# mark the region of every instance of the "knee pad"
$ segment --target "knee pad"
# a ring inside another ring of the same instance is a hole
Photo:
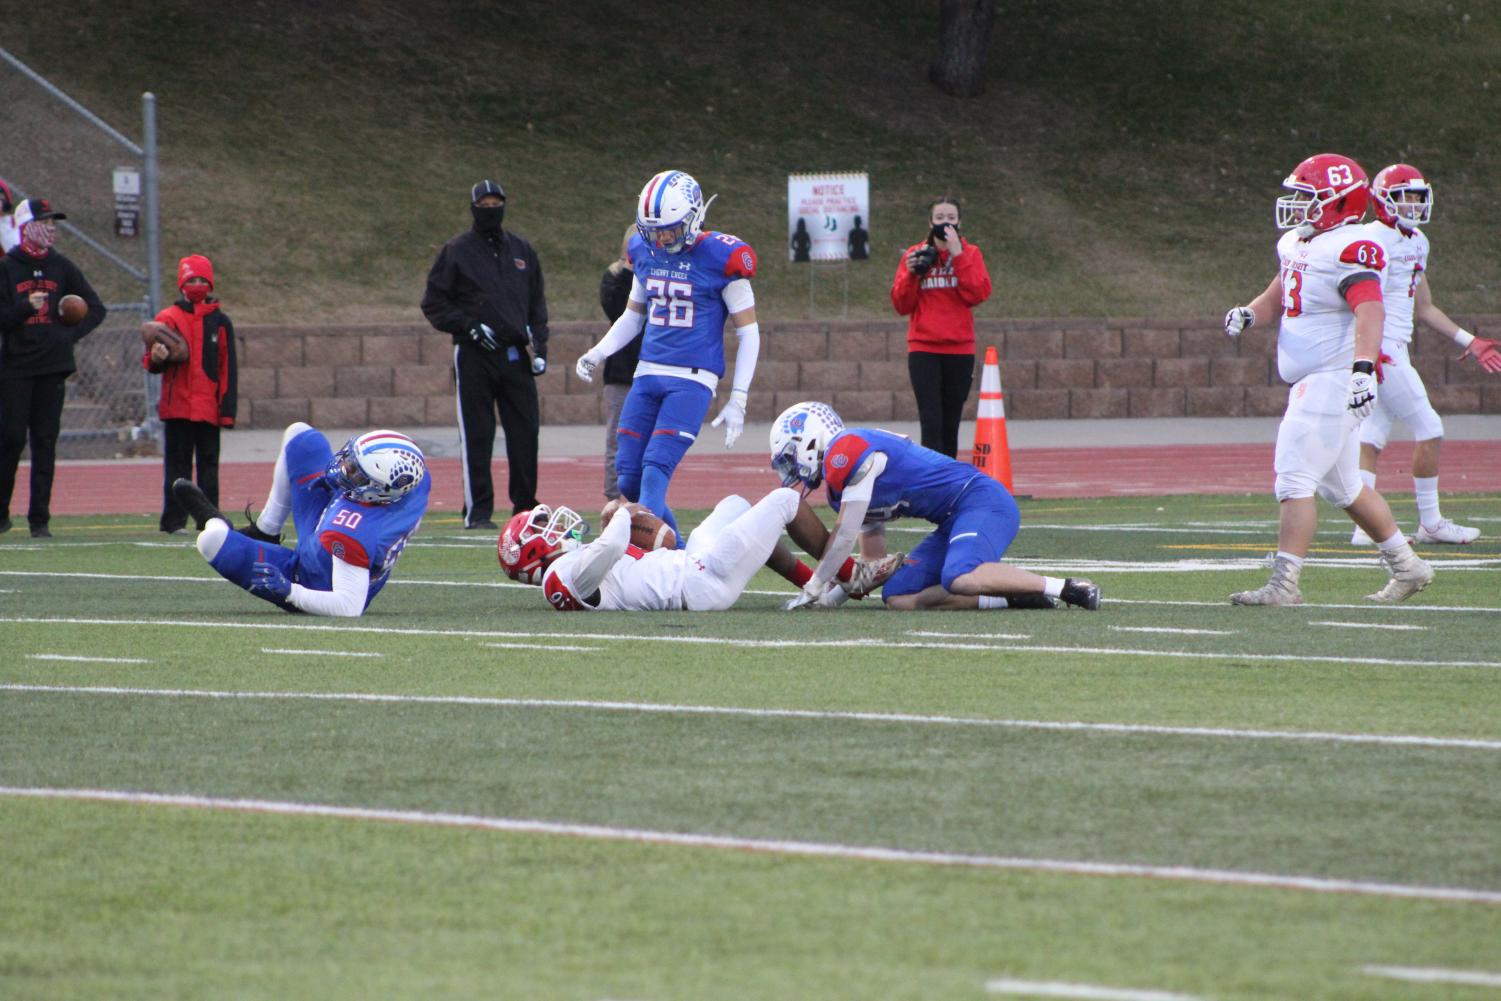
[[[228,523],[221,519],[215,518],[209,520],[198,536],[196,542],[196,547],[205,560],[211,562],[217,557],[231,528]]]
[[[782,487],[772,491],[770,497],[775,498],[774,502],[785,516],[785,520],[788,524],[795,518],[800,508],[801,498],[798,492],[791,488]]]
[[[1358,497],[1363,484],[1345,485],[1343,488],[1326,483],[1321,485],[1317,491],[1318,496],[1335,506],[1342,509],[1349,508]]]
[[[1274,491],[1277,501],[1283,501],[1311,497],[1319,493],[1320,487],[1319,481],[1312,474],[1300,471],[1285,472],[1276,475]]]

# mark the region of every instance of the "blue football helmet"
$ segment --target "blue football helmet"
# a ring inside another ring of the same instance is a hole
[[[649,249],[677,253],[695,244],[701,232],[708,206],[703,198],[700,186],[692,176],[682,171],[670,170],[657,173],[643,189],[638,200],[636,219],[637,230]]]
[[[425,459],[419,447],[407,436],[391,430],[375,430],[352,438],[331,458],[326,475],[330,482],[349,499],[365,504],[388,504],[396,501],[417,487],[426,475]]]
[[[821,402],[800,402],[784,410],[773,423],[770,437],[771,465],[785,487],[800,483],[811,489],[820,486],[823,476],[823,460],[831,439],[845,427],[842,418],[828,405]]]

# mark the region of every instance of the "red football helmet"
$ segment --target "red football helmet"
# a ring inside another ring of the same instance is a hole
[[[1306,237],[1352,222],[1359,222],[1363,217],[1370,198],[1366,173],[1354,160],[1338,154],[1324,153],[1304,159],[1283,182],[1283,187],[1291,189],[1293,193],[1276,199],[1276,225],[1281,229],[1297,229],[1300,235]]]
[[[498,559],[507,576],[522,583],[540,585],[547,566],[558,556],[577,548],[588,530],[587,525],[579,515],[565,506],[554,510],[545,504],[514,515],[502,530],[497,543]]]
[[[1408,230],[1428,223],[1431,217],[1434,196],[1432,187],[1417,169],[1407,164],[1399,163],[1384,167],[1371,182],[1372,206],[1378,219],[1389,225],[1399,225]]]

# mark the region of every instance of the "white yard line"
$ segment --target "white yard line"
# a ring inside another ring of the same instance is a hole
[[[1238,631],[1228,630],[1192,629],[1186,628],[1117,626],[1113,625],[1108,627],[1112,631],[1153,634],[1196,635],[1223,636],[1236,635]]]
[[[615,701],[336,692],[208,690],[0,683],[0,691],[167,698],[302,700],[335,702],[460,705],[506,708],[532,708],[783,719],[825,720],[939,726],[980,727],[1065,732],[1091,732],[1133,735],[1137,734],[1225,739],[1298,741],[1501,751],[1501,740],[1407,735],[1391,735],[1304,731],[1286,731],[1215,727],[1181,727],[1141,724],[964,717],[925,714],[745,707]]]
[[[121,664],[149,664],[153,662],[147,659],[70,655],[46,653],[26,654],[27,659],[70,662]]]
[[[1384,611],[1411,612],[1450,612],[1494,614],[1501,610],[1499,606],[1459,606],[1416,604],[1405,603],[1394,605],[1375,603],[1351,604],[1327,603],[1311,603],[1295,606],[1285,606],[1278,611],[1286,613],[1296,610],[1358,610],[1370,612]],[[1104,603],[1112,605],[1133,605],[1218,608],[1229,607],[1228,597],[1224,600],[1214,601],[1106,598]],[[1253,615],[1258,614],[1249,610],[1246,614]]]
[[[1009,978],[997,978],[987,982],[985,988],[988,993],[1037,997],[1072,999],[1079,1001],[1200,1001],[1196,996],[1155,990],[1131,989],[1063,982],[1028,981]]]
[[[298,649],[286,648],[260,648],[260,652],[264,654],[279,655],[351,657],[362,658],[382,658],[385,654],[378,652],[346,651],[338,650]]]
[[[521,649],[542,652],[603,652],[604,647],[595,647],[568,645],[513,643],[486,642],[478,644],[482,647],[494,649]]]
[[[1466,971],[1437,968],[1422,968],[1376,965],[1362,966],[1360,971],[1369,975],[1422,983],[1442,983],[1501,988],[1501,972]]]
[[[22,617],[0,617],[0,623],[32,624],[176,627],[194,628],[251,629],[407,636],[434,636],[501,640],[550,639],[690,644],[765,649],[930,649],[1003,653],[1051,653],[1279,663],[1334,663],[1347,665],[1428,668],[1468,668],[1501,669],[1501,661],[1447,661],[1280,654],[1204,652],[1123,648],[952,642],[890,642],[874,639],[820,640],[763,640],[699,636],[660,636],[566,632],[530,632],[329,625],[282,621],[148,620]],[[995,634],[937,634],[962,639],[990,640]]]
[[[1427,631],[1430,627],[1417,625],[1363,623],[1330,621],[1312,621],[1307,625],[1366,630],[1411,631]]]
[[[604,841],[759,852],[776,855],[905,864],[918,864],[1075,875],[1144,877],[1229,886],[1348,894],[1501,906],[1501,892],[1475,888],[1398,884],[1308,876],[1175,866],[962,854],[894,848],[611,827],[511,818],[250,799],[232,799],[118,790],[0,786],[0,796],[106,802],[298,816],[307,816],[487,830],[510,833],[562,836]]]

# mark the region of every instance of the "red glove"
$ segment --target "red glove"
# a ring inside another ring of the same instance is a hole
[[[1392,357],[1381,351],[1375,363],[1375,375],[1378,385],[1384,382],[1384,374],[1383,365],[1395,361]]]
[[[1458,358],[1472,357],[1486,371],[1492,373],[1501,373],[1501,352],[1495,340],[1476,336]]]

